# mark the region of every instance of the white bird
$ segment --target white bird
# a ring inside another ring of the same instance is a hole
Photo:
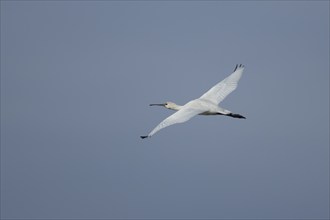
[[[185,122],[197,115],[222,115],[229,116],[235,118],[245,119],[245,117],[239,114],[232,113],[231,111],[225,109],[218,106],[220,102],[224,100],[230,93],[236,89],[239,79],[240,79],[244,69],[244,65],[241,64],[236,66],[232,74],[214,86],[210,89],[204,94],[200,97],[189,102],[182,106],[176,104],[172,102],[167,102],[163,104],[150,104],[150,106],[163,106],[168,109],[174,110],[178,112],[176,112],[165,119],[159,124],[146,136],[139,136],[143,139],[149,137],[150,137],[160,130],[171,125]]]

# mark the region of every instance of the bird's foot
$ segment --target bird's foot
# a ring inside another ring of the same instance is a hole
[[[225,115],[228,116],[235,118],[245,119],[247,118],[239,114],[230,113]]]

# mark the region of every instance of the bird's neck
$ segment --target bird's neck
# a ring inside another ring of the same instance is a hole
[[[169,108],[169,109],[177,111],[179,110],[184,106],[181,106],[176,104],[174,105]]]

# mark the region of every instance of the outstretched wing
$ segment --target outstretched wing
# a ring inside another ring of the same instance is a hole
[[[151,137],[153,135],[160,130],[164,128],[174,124],[186,122],[187,121],[196,115],[197,115],[203,112],[203,110],[191,108],[192,107],[186,107],[184,106],[178,111],[171,115],[165,119],[159,124],[146,136],[141,136],[141,138]]]
[[[244,65],[240,64],[241,65],[236,65],[236,66],[233,73],[223,80],[214,86],[205,93],[200,98],[209,100],[210,101],[216,104],[218,104],[226,98],[226,96],[236,89],[239,79],[240,79],[244,69]]]

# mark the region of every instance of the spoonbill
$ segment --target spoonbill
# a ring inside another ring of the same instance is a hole
[[[242,75],[245,66],[241,64],[236,66],[232,74],[214,86],[205,93],[200,97],[189,102],[182,106],[176,104],[172,102],[166,102],[162,104],[150,104],[150,106],[162,106],[166,108],[171,110],[175,110],[176,112],[165,119],[156,126],[148,135],[144,136],[140,136],[142,139],[153,136],[157,132],[162,129],[171,125],[185,122],[197,115],[222,115],[241,119],[245,119],[245,117],[239,114],[234,113],[219,106],[218,106],[220,102],[224,100],[230,93],[236,89],[238,82]]]

